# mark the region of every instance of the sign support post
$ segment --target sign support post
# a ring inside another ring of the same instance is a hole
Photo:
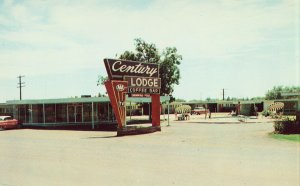
[[[160,126],[160,95],[158,94],[153,94],[151,95],[152,105],[152,125],[153,127]]]

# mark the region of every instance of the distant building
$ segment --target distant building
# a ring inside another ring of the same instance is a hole
[[[292,99],[268,100],[254,100],[240,101],[240,106],[241,112],[240,114],[249,116],[254,115],[255,111],[254,106],[256,106],[258,112],[262,112],[264,110],[268,109],[268,108],[272,103],[279,102],[283,102],[285,106],[284,107],[284,114],[295,114],[297,110],[300,110],[300,98],[294,98]],[[180,104],[189,105],[190,105],[193,110],[196,107],[201,107],[203,106],[207,108],[212,112],[229,112],[234,111],[236,110],[236,106],[239,102],[237,101],[217,100],[213,101],[212,100],[208,101],[186,102],[180,102]],[[174,113],[174,108],[178,105],[174,104],[170,104],[171,108],[170,111]]]

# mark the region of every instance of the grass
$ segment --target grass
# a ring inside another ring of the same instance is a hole
[[[292,134],[288,135],[282,134],[276,134],[272,133],[271,136],[276,139],[285,140],[293,141],[298,142],[300,142],[300,134]]]

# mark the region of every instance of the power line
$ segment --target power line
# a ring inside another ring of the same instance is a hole
[[[22,100],[22,87],[25,87],[24,83],[25,85],[25,82],[22,82],[22,77],[26,77],[23,75],[22,76],[20,75],[16,78],[19,78],[18,87],[16,88],[19,88],[20,92],[20,100]]]

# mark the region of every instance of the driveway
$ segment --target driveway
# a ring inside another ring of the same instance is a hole
[[[299,164],[300,150],[300,143],[294,142],[277,140],[269,137],[268,133],[273,131],[273,125],[269,123],[225,124],[206,124],[195,122],[171,122],[171,126],[162,125],[162,131],[145,135],[115,137],[116,132],[47,130],[32,130],[28,129],[0,131],[0,185],[81,185],[223,185],[278,185],[299,186],[300,180]]]

